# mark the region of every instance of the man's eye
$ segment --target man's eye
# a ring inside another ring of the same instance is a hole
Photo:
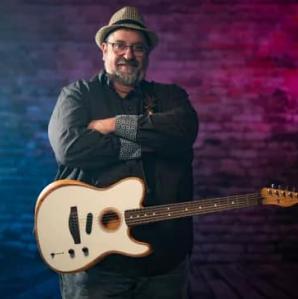
[[[115,45],[116,49],[123,50],[125,50],[126,46],[126,44],[124,43],[115,43]]]
[[[134,51],[140,52],[144,52],[145,51],[145,47],[142,45],[134,45],[133,49],[134,47]]]

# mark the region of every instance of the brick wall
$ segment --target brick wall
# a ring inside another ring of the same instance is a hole
[[[199,137],[196,143],[194,165],[196,197],[202,198],[258,191],[262,187],[272,183],[297,187],[298,171],[297,141],[298,133],[298,50],[297,30],[298,6],[295,1],[267,0],[221,0],[147,1],[135,0],[129,2],[138,6],[145,16],[148,25],[160,33],[161,43],[152,54],[148,78],[163,82],[175,82],[186,88],[201,120]],[[31,232],[35,199],[40,190],[53,179],[56,167],[47,138],[47,123],[61,86],[80,78],[89,78],[101,68],[101,57],[98,49],[93,41],[96,30],[107,22],[111,14],[127,2],[119,0],[110,2],[91,0],[2,0],[0,10],[0,138],[0,183],[1,205],[0,227],[1,259],[7,259],[7,254],[12,252],[34,258],[36,250]],[[201,262],[285,262],[298,260],[298,208],[282,209],[265,207],[228,212],[195,218],[195,260]]]

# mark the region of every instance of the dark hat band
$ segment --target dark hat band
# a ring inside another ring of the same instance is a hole
[[[131,24],[137,25],[143,28],[146,28],[144,25],[136,21],[128,19],[123,19],[125,20],[116,21],[118,22],[113,23],[113,25],[129,24]]]

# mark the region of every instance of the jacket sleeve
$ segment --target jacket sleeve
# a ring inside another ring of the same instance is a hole
[[[198,120],[196,112],[191,105],[186,92],[182,89],[175,85],[174,84],[167,95],[167,99],[163,101],[166,107],[163,108],[161,112],[154,113],[150,115],[139,115],[135,129],[136,133],[135,140],[131,139],[130,135],[121,130],[121,128],[131,128],[133,123],[135,123],[135,116],[127,117],[129,116],[118,116],[116,123],[116,128],[120,128],[115,132],[120,136],[132,140],[139,144],[141,146],[142,152],[154,152],[162,154],[177,155],[181,154],[181,152],[191,149],[197,135],[198,127]]]
[[[61,92],[50,119],[48,130],[50,143],[52,147],[58,162],[64,165],[76,168],[94,168],[103,167],[112,164],[117,163],[121,160],[120,151],[122,143],[129,146],[123,139],[113,134],[104,135],[96,131],[87,128],[90,121],[87,97],[83,87],[78,84],[70,87],[65,87]]]

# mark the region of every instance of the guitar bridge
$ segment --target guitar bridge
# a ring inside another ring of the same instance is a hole
[[[69,229],[75,244],[80,244],[81,242],[79,226],[79,222],[78,215],[77,207],[75,206],[76,207],[71,207],[70,211],[69,220]]]

